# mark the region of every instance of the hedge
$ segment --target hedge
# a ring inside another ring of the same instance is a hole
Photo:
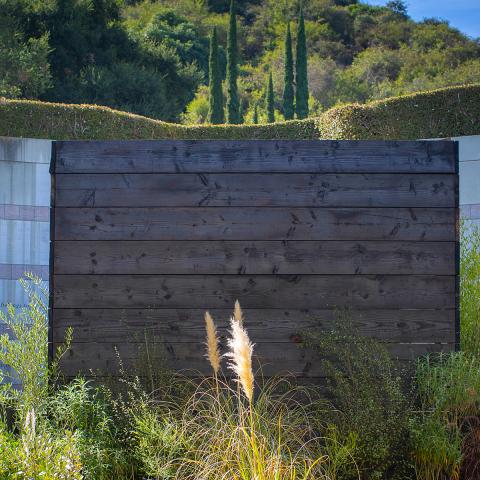
[[[402,96],[361,105],[349,105],[333,108],[317,118],[262,125],[207,125],[187,126],[168,123],[104,107],[91,105],[72,105],[23,100],[12,100],[0,99],[0,136],[42,138],[62,140],[73,139],[117,139],[121,140],[134,139],[347,139],[407,139],[430,138],[480,134],[480,85],[452,87]]]
[[[406,95],[369,103],[364,105],[353,104],[334,108],[326,112],[315,121],[322,138],[329,139],[404,139],[437,138],[480,134],[480,84],[472,85],[445,88],[432,91]]]
[[[2,99],[0,103],[0,136],[39,138],[62,140],[75,139],[103,140],[114,139],[122,140],[133,139],[311,139],[318,138],[314,119],[284,122],[262,125],[243,125],[187,126],[164,122],[100,106],[88,105],[63,104],[23,100],[10,100]]]

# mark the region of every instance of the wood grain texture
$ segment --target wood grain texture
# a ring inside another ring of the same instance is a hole
[[[56,173],[157,173],[280,172],[337,173],[346,172],[373,173],[377,172],[455,173],[455,150],[453,142],[445,141],[430,142],[426,141],[317,141],[313,140],[297,141],[267,141],[263,140],[239,141],[177,140],[143,141],[79,141],[57,142]]]
[[[419,275],[410,277],[394,275],[383,276],[351,275],[226,275],[110,275],[56,275],[53,294],[56,308],[136,308],[140,307],[163,308],[182,308],[187,307],[204,309],[229,307],[238,299],[245,308],[331,308],[335,307],[400,309],[406,306],[410,308],[455,308],[455,276],[437,276]]]
[[[288,371],[312,382],[325,376],[318,353],[300,347],[305,330],[329,330],[341,309],[348,308],[352,323],[359,333],[381,340],[394,358],[404,363],[428,352],[451,351],[455,345],[456,291],[456,258],[458,194],[457,150],[454,142],[312,141],[169,141],[56,142],[53,227],[52,338],[59,345],[70,325],[75,330],[72,347],[62,360],[63,372],[67,377],[93,369],[117,375],[119,354],[127,369],[132,372],[146,334],[154,340],[152,357],[176,369],[209,373],[204,350],[204,313],[208,308],[217,322],[223,345],[227,334],[227,321],[236,298],[241,302],[258,361],[266,376]]]
[[[277,174],[273,173],[255,174],[200,174],[83,174],[59,174],[56,178],[56,205],[60,207],[104,207],[229,206],[279,206],[302,207],[331,206],[338,207],[453,207],[455,199],[455,181],[453,176],[441,174]]]
[[[55,343],[61,343],[65,337],[66,328],[73,327],[74,343],[103,342],[121,343],[132,340],[143,338],[144,333],[152,337],[157,337],[167,342],[203,343],[205,339],[204,310],[187,308],[175,309],[102,309],[82,308],[78,309],[55,309],[53,320],[53,338]],[[422,343],[439,342],[454,343],[453,325],[455,313],[454,309],[432,310],[419,310],[409,309],[395,310],[369,309],[348,312],[348,320],[360,334],[375,338],[387,343]],[[329,330],[337,321],[343,321],[340,312],[333,309],[307,309],[297,310],[275,309],[244,309],[246,327],[252,340],[256,343],[283,342],[287,343],[299,341],[305,330]],[[222,341],[227,336],[228,320],[232,313],[232,309],[209,309],[218,327]]]
[[[100,374],[107,372],[112,373],[118,373],[120,357],[128,372],[133,372],[135,367],[141,369],[141,360],[145,355],[142,345],[137,343],[121,343],[75,343],[61,360],[61,367],[64,375],[71,377],[79,373],[86,373],[92,370]],[[269,342],[257,345],[254,350],[254,368],[258,375],[270,376],[288,373],[297,376],[314,378],[325,377],[325,373],[320,356],[314,350],[302,348],[299,344],[291,344]],[[159,365],[167,366],[179,371],[188,376],[195,376],[199,374],[211,375],[211,370],[205,356],[204,345],[196,343],[159,343],[155,351],[150,344],[150,360]],[[453,351],[453,344],[407,344],[393,343],[386,344],[386,348],[394,359],[401,361],[409,361],[428,353]],[[227,374],[231,374],[224,364],[223,371]]]
[[[379,274],[416,274],[453,275],[455,271],[455,242],[426,242],[332,241],[326,242],[310,241],[117,241],[66,241],[56,243],[54,266],[56,274],[231,274]]]
[[[237,207],[147,208],[55,208],[55,240],[250,240],[397,240],[420,241],[455,241],[455,209],[451,208],[284,208],[259,207],[241,208]]]

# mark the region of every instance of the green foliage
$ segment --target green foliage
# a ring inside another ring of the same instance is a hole
[[[177,14],[175,10],[167,8],[156,14],[149,23],[144,30],[144,34],[147,40],[157,45],[161,45],[166,49],[174,52],[178,57],[181,64],[186,65],[196,63],[205,74],[208,70],[208,40],[204,37],[200,36],[194,25],[185,18]]]
[[[293,81],[294,83],[293,62],[292,43],[290,23],[287,24],[287,33],[285,38],[284,57],[284,79],[283,102],[283,113],[285,120],[290,120],[294,118],[294,88]]]
[[[404,139],[433,138],[479,134],[480,114],[480,85],[470,85],[468,86],[451,87],[428,92],[422,92],[374,102],[364,105],[350,105],[333,108],[318,118],[317,127],[321,133],[321,137],[327,139],[349,139],[353,140],[368,139],[383,139],[387,140]]]
[[[253,124],[256,125],[259,123],[258,112],[258,106],[256,103],[254,106],[254,109],[252,121]]]
[[[13,100],[0,101],[0,135],[19,137],[69,139],[201,139],[314,139],[319,137],[313,119],[301,121],[280,122],[272,125],[217,125],[205,126],[201,125],[189,126],[168,123],[92,105],[70,105],[31,101]]]
[[[5,378],[0,371],[0,383],[3,383],[1,390],[0,402],[10,401],[14,399],[17,403],[21,419],[25,418],[28,412],[35,407],[39,410],[46,402],[49,389],[49,378],[55,375],[58,360],[68,346],[71,338],[71,330],[67,332],[66,345],[59,349],[49,365],[48,356],[48,293],[45,285],[39,277],[28,273],[20,281],[29,299],[28,307],[18,310],[10,303],[7,308],[7,313],[0,311],[0,322],[7,326],[8,331],[0,336],[0,362],[12,371],[12,377]],[[22,386],[21,390],[13,387],[17,380]]]
[[[410,433],[413,452],[413,457],[415,461],[417,478],[423,480],[436,480],[442,478],[457,479],[459,476],[461,457],[461,437],[458,431],[450,432],[445,424],[437,417],[427,413],[413,418],[410,424]]]
[[[327,377],[327,396],[332,399],[334,409],[319,413],[337,427],[339,437],[345,440],[353,435],[356,439],[356,447],[353,456],[362,477],[366,479],[399,478],[409,472],[408,455],[408,424],[410,405],[403,392],[405,387],[403,377],[383,345],[374,339],[357,334],[347,312],[343,312],[330,331],[318,333],[314,332],[306,332],[306,345],[318,351]],[[340,473],[340,478],[352,479],[358,476],[355,468]]]
[[[227,113],[227,123],[232,124],[237,124],[241,123],[237,81],[238,73],[238,56],[237,33],[236,7],[235,0],[231,0],[230,9],[230,18],[227,43],[227,101],[226,105]]]
[[[460,251],[460,319],[461,347],[463,351],[480,359],[480,229],[466,220],[462,224],[461,228]]]
[[[124,433],[121,429],[121,421],[113,408],[113,403],[108,390],[94,387],[81,378],[76,378],[70,383],[59,388],[50,398],[48,404],[48,423],[50,430],[62,432],[75,432],[76,444],[82,464],[82,470],[83,478],[89,480],[108,480],[114,478],[128,478],[133,464],[131,455],[125,447]]]
[[[300,11],[297,32],[296,59],[296,75],[295,80],[296,84],[295,105],[296,114],[298,119],[302,119],[308,117],[309,112],[308,101],[309,97],[308,82],[307,59],[307,48],[303,7]]]
[[[5,478],[20,480],[40,479],[51,480],[61,479],[66,480],[83,480],[80,457],[77,447],[75,434],[69,431],[59,433],[52,433],[47,430],[45,424],[37,418],[34,408],[28,412],[22,428],[19,440],[10,460],[11,464],[10,471]]]
[[[210,41],[209,66],[209,102],[208,121],[212,124],[224,124],[224,110],[222,84],[222,76],[220,70],[217,33],[216,27],[214,27],[212,33]]]
[[[182,123],[189,125],[195,125],[209,123],[210,101],[209,103],[210,97],[209,93],[205,87],[198,89],[195,97],[187,106],[186,111],[181,117]]]
[[[272,73],[270,71],[269,75],[266,92],[265,105],[267,116],[267,123],[275,123],[274,95]]]
[[[186,126],[168,123],[92,105],[70,105],[18,100],[0,100],[0,135],[18,137],[70,139],[202,139],[406,139],[431,138],[479,134],[480,116],[479,110],[480,86],[454,87],[376,102],[364,106],[354,105],[331,109],[318,117],[300,121],[278,122],[273,125],[209,126],[198,125]],[[198,108],[193,109],[192,117],[185,116],[186,123],[191,118],[201,119],[206,110],[206,95],[200,90],[198,97]],[[399,114],[409,121],[399,123]]]
[[[418,362],[416,377],[421,414],[412,422],[413,454],[418,474],[427,480],[440,478],[444,475],[448,478],[459,478],[463,462],[472,460],[462,446],[470,432],[469,425],[470,419],[479,417],[480,393],[480,363],[478,357],[469,355],[464,352],[457,352],[437,357],[428,357]],[[473,458],[474,468],[478,466],[478,459]]]
[[[140,466],[141,471],[146,475],[152,478],[171,479],[175,478],[176,470],[178,470],[181,459],[187,458],[191,440],[180,422],[164,411],[145,407],[133,415],[134,454]]]
[[[51,85],[51,77],[48,56],[50,50],[47,34],[39,38],[31,38],[26,42],[22,42],[16,33],[2,28],[0,20],[0,94],[9,98],[15,98],[19,97],[30,98],[37,98],[45,92]]]

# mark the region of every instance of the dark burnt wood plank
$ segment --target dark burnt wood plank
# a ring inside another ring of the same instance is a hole
[[[451,173],[455,171],[455,152],[454,143],[449,141],[430,142],[426,141],[363,141],[277,140],[269,141],[263,140],[239,141],[177,140],[143,141],[67,141],[57,142],[56,173],[163,173],[256,172],[310,172],[323,173],[356,172],[364,173],[385,172]]]
[[[455,242],[333,241],[326,242],[314,241],[165,241],[65,241],[56,243],[54,266],[57,274],[251,274],[391,274],[427,274],[446,275],[455,273]]]

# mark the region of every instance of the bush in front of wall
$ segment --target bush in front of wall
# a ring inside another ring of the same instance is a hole
[[[477,480],[480,473],[480,458],[477,454],[480,449],[480,430],[478,424],[480,413],[480,362],[478,357],[461,351],[429,357],[419,360],[416,371],[416,381],[420,410],[420,414],[412,423],[412,450],[419,478],[427,480],[446,477],[456,479],[460,478],[460,472],[464,471],[462,477],[466,480]]]
[[[460,319],[461,347],[463,351],[469,354],[474,355],[480,358],[480,228],[466,219],[462,224],[461,228],[460,249]]]
[[[414,467],[409,463],[408,424],[411,408],[408,398],[404,395],[405,387],[400,371],[383,345],[374,339],[358,334],[348,312],[338,312],[338,317],[331,329],[325,332],[305,332],[305,345],[317,351],[325,368],[327,397],[331,399],[333,407],[319,414],[336,427],[340,438],[346,439],[354,434],[356,441],[356,447],[352,454],[362,479],[396,479],[409,478]],[[358,478],[357,469],[340,471],[339,478],[349,480]]]

